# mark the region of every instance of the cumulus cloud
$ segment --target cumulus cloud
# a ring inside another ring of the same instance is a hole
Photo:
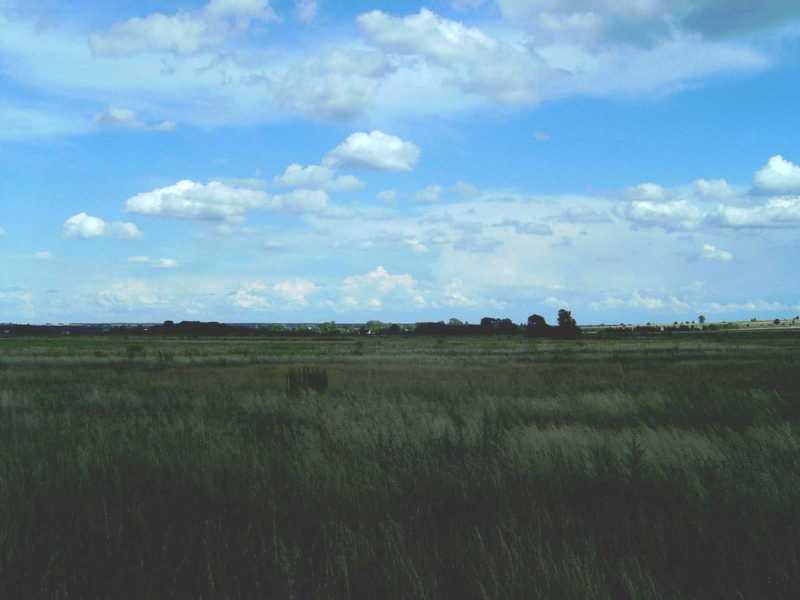
[[[321,212],[328,206],[329,196],[324,190],[316,190],[298,189],[285,194],[273,196],[266,205],[269,209],[278,211],[298,214],[310,212]]]
[[[64,237],[70,239],[90,239],[102,237],[115,237],[121,239],[135,239],[141,237],[142,234],[137,225],[129,222],[115,222],[109,223],[98,217],[91,216],[84,212],[71,216],[65,222],[62,229]]]
[[[113,283],[97,291],[95,297],[98,304],[105,309],[115,311],[127,311],[151,308],[167,304],[166,300],[160,296],[150,283],[140,280],[126,280]]]
[[[203,10],[189,12],[182,11],[172,15],[157,13],[144,17],[137,17],[112,25],[109,31],[90,35],[89,40],[92,51],[99,55],[119,56],[150,51],[165,51],[180,54],[189,54],[221,43],[234,31],[247,29],[252,21],[272,22],[278,18],[267,0],[212,0]]]
[[[679,200],[667,202],[657,202],[645,200],[638,200],[628,204],[621,209],[621,214],[636,226],[645,227],[660,227],[666,230],[680,230],[693,229],[702,223],[704,214],[700,209],[684,200]]]
[[[128,263],[143,265],[153,268],[160,269],[176,269],[180,264],[175,259],[163,258],[151,258],[147,256],[135,256],[128,259]]]
[[[539,95],[535,85],[541,80],[555,74],[536,53],[532,53],[523,45],[495,39],[476,27],[469,27],[460,22],[446,19],[423,7],[419,13],[403,17],[394,17],[378,10],[361,15],[357,19],[360,29],[369,40],[388,51],[403,55],[421,57],[438,67],[446,69],[450,80],[467,92],[485,95],[505,103],[529,103],[537,100]]]
[[[385,81],[397,68],[380,52],[360,48],[344,47],[290,61],[274,73],[255,76],[266,84],[278,105],[313,119],[350,120],[362,114],[374,106],[380,90]]]
[[[708,261],[729,262],[735,258],[732,253],[718,248],[710,244],[704,244],[702,254],[703,258]]]
[[[743,228],[789,228],[800,227],[800,197],[778,197],[769,199],[765,204],[744,207],[720,205],[716,210],[708,214],[707,223],[718,226],[738,229]]]
[[[412,171],[419,159],[421,152],[418,146],[413,143],[391,135],[376,130],[369,133],[361,132],[353,133],[341,144],[327,154],[323,162],[325,166],[331,167],[350,166],[391,171]]]
[[[399,302],[411,302],[418,307],[425,306],[426,300],[419,288],[416,279],[409,274],[391,274],[383,266],[379,266],[374,270],[362,275],[355,275],[347,277],[343,280],[341,285],[342,303],[345,307],[353,309],[358,308],[378,309],[382,307],[385,301],[390,298]]]
[[[300,278],[297,278],[278,282],[272,285],[262,281],[249,282],[240,286],[231,296],[232,303],[239,308],[250,310],[259,310],[269,308],[301,308],[309,305],[309,297],[319,292],[318,286],[311,281]]]
[[[290,164],[283,175],[274,177],[273,182],[277,185],[286,187],[316,189],[324,189],[330,191],[350,191],[362,188],[363,184],[357,177],[350,175],[337,175],[333,169],[325,166],[315,165],[303,166],[299,164]]]
[[[268,196],[263,191],[232,187],[219,182],[213,181],[206,185],[188,180],[182,180],[174,185],[139,194],[127,200],[126,205],[127,212],[144,215],[168,217],[183,219],[210,220],[226,220],[244,216],[249,210],[266,206]]]
[[[299,278],[282,281],[273,286],[273,290],[277,296],[298,306],[307,306],[309,303],[308,296],[312,295],[318,291],[318,287],[312,282],[308,280]]]
[[[698,179],[693,183],[693,187],[699,197],[705,199],[726,200],[735,197],[739,192],[724,179],[709,180],[703,179]]]
[[[190,220],[235,222],[244,218],[248,212],[258,209],[298,214],[323,211],[328,205],[329,195],[323,190],[296,189],[284,194],[270,195],[261,190],[231,186],[221,182],[214,181],[204,184],[188,180],[184,180],[170,186],[139,194],[127,200],[125,206],[127,212],[151,216]]]
[[[754,178],[755,189],[758,193],[779,195],[780,194],[800,194],[800,166],[797,165],[785,159],[781,155],[777,155],[772,157],[764,167],[757,172]]]

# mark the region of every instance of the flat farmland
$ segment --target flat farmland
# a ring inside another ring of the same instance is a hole
[[[86,337],[0,338],[0,597],[22,598],[795,598],[800,582],[800,339],[793,331],[675,335],[624,339],[535,340],[521,336],[431,337],[210,338]]]

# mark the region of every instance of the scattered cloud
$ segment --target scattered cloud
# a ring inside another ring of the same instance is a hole
[[[178,126],[172,121],[163,121],[159,123],[148,124],[141,120],[138,114],[134,110],[112,107],[107,108],[107,109],[95,116],[95,124],[101,127],[111,128],[134,129],[168,132],[174,131]]]
[[[729,206],[720,205],[716,210],[710,213],[707,218],[708,223],[717,226],[737,229],[748,228],[793,228],[800,227],[800,197],[777,197],[768,199],[765,204],[745,207]]]
[[[443,188],[438,185],[431,185],[416,193],[416,201],[423,203],[436,203],[440,201]]]
[[[270,22],[279,19],[267,0],[213,0],[204,8],[197,11],[180,11],[173,15],[157,13],[116,23],[106,32],[92,34],[89,38],[90,47],[96,55],[121,56],[145,52],[171,52],[177,54],[190,54],[212,46],[219,45],[234,33],[248,30],[252,21]]]
[[[553,231],[550,225],[532,222],[523,222],[512,219],[507,219],[494,225],[494,227],[505,228],[510,228],[514,230],[517,235],[526,235],[549,236],[553,236]]]
[[[250,310],[303,308],[309,305],[309,297],[319,292],[318,285],[306,279],[296,278],[278,282],[271,285],[262,281],[255,281],[244,284],[231,294],[231,302],[239,308]]]
[[[295,5],[295,16],[298,21],[307,25],[313,23],[317,16],[318,10],[318,4],[316,0],[296,0]]]
[[[167,300],[156,291],[151,283],[141,280],[126,280],[115,282],[97,291],[94,298],[99,306],[107,310],[125,312],[167,305]]]
[[[364,184],[356,177],[351,175],[337,175],[333,169],[325,166],[315,165],[303,166],[299,164],[290,164],[283,175],[274,177],[273,182],[277,185],[285,187],[316,189],[324,189],[328,191],[350,191],[363,188]]]
[[[151,258],[147,256],[135,256],[128,259],[128,263],[142,265],[157,269],[176,269],[180,264],[175,259],[163,258]]]
[[[668,231],[685,230],[695,228],[703,222],[703,212],[685,200],[679,200],[667,202],[657,202],[645,200],[632,201],[621,209],[621,214],[637,227],[660,227]]]
[[[348,309],[364,308],[369,309],[380,309],[389,298],[397,302],[410,302],[418,308],[426,305],[425,297],[421,291],[415,278],[409,274],[391,274],[382,266],[378,266],[376,269],[363,275],[355,275],[347,277],[342,281],[341,290],[341,303]]]
[[[418,162],[421,152],[418,146],[408,141],[376,130],[369,133],[360,132],[350,135],[343,143],[327,154],[323,162],[325,166],[331,167],[350,166],[389,171],[411,171]]]
[[[377,193],[377,198],[382,201],[388,203],[393,203],[397,200],[398,196],[397,191],[393,190],[385,190]]]
[[[800,166],[793,163],[785,159],[779,155],[771,157],[766,165],[755,174],[754,180],[755,190],[757,193],[774,195],[789,194],[800,194]]]
[[[703,258],[708,261],[729,262],[735,258],[732,253],[718,248],[709,244],[704,244],[702,254]]]
[[[62,230],[63,236],[68,239],[79,239],[84,240],[102,237],[114,237],[120,239],[135,239],[139,238],[143,235],[136,224],[128,222],[115,222],[109,223],[98,217],[91,216],[84,212],[71,216],[64,222]]]
[[[308,280],[299,278],[283,281],[274,285],[272,289],[277,296],[298,306],[307,306],[309,303],[308,296],[312,295],[318,291],[318,287],[312,282]]]

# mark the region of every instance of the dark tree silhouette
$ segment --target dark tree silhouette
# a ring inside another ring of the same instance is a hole
[[[566,330],[568,329],[575,330],[577,329],[577,324],[574,318],[572,317],[571,312],[564,309],[560,309],[558,313],[558,326]]]

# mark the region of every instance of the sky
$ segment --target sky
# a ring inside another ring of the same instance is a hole
[[[578,0],[372,0],[0,0],[0,322],[159,322],[167,319],[257,322],[478,320],[483,316],[509,317],[519,322],[536,312],[553,321],[559,308],[568,308],[579,323],[660,322],[790,317],[800,314],[797,258],[800,254],[800,4],[795,0]]]

